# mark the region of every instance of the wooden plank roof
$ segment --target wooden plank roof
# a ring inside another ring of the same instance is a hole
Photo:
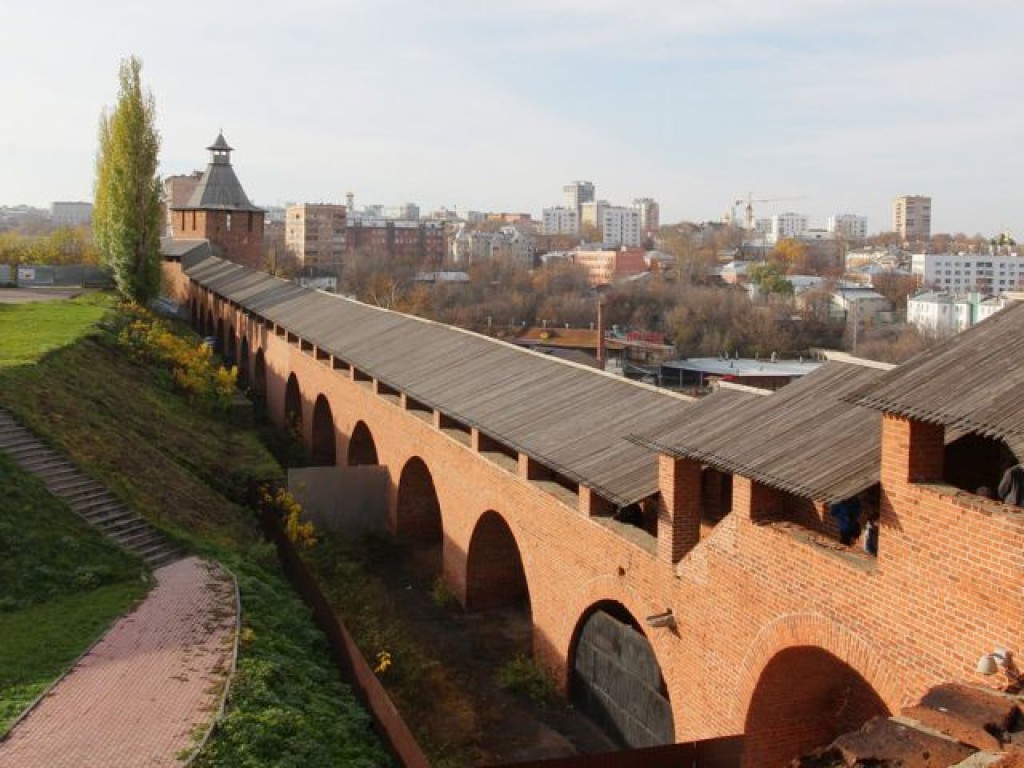
[[[1024,301],[1011,305],[946,342],[923,352],[869,384],[849,394],[850,402],[913,419],[1014,442],[1024,435],[1024,332]]]
[[[817,370],[765,397],[722,389],[688,408],[685,416],[646,433],[638,431],[633,439],[659,452],[700,461],[725,472],[735,473],[798,496],[826,502],[840,501],[879,482],[881,414],[843,400],[845,394],[879,378],[888,367],[830,360]]]
[[[631,432],[651,430],[688,406],[689,398],[557,359],[467,331],[375,307],[335,295],[314,291],[212,256],[186,267],[185,274],[211,291],[311,342],[391,387],[518,450],[622,507],[657,492],[657,457],[646,448],[625,438]]]

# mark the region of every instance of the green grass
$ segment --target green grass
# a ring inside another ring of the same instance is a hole
[[[39,480],[21,471],[5,454],[0,454],[0,589],[0,734],[4,734],[16,717],[94,641],[113,619],[128,610],[147,590],[146,572],[141,562],[111,544],[68,509],[60,500],[48,493]]]
[[[237,677],[229,692],[227,714],[204,748],[197,765],[323,768],[336,765],[381,766],[391,763],[347,686],[342,685],[326,651],[325,642],[304,607],[278,572],[276,558],[254,527],[255,515],[241,504],[251,482],[281,477],[280,467],[253,433],[233,427],[227,420],[196,411],[172,390],[167,373],[130,361],[117,346],[113,332],[89,328],[72,301],[47,305],[57,315],[62,306],[77,318],[77,330],[69,317],[52,322],[50,335],[39,337],[40,351],[0,352],[0,404],[147,518],[201,554],[223,561],[238,577],[243,610],[243,641],[239,650]],[[23,700],[29,700],[44,682],[17,683]],[[18,666],[0,657],[0,677],[12,677]],[[29,577],[18,594],[47,593]],[[96,634],[71,626],[83,649]],[[52,551],[45,564],[56,569],[59,559]],[[24,608],[9,617],[30,616],[34,608]],[[0,645],[6,645],[6,630],[0,624]],[[111,317],[103,325],[116,328],[119,319]],[[54,529],[55,540],[68,535]],[[78,341],[61,346],[68,337]]]
[[[68,301],[51,301],[16,304],[0,304],[0,367],[33,363],[49,352],[72,343],[89,331],[113,307],[114,299],[109,293],[88,293]]]
[[[148,585],[138,578],[132,581],[107,585],[84,592],[67,594],[16,612],[0,613],[0,735],[4,734],[20,713],[46,689],[75,660],[96,640],[115,619],[124,613],[145,594]]]

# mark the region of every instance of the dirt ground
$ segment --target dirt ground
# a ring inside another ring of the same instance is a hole
[[[81,288],[0,288],[0,304],[13,304],[44,301],[62,300],[71,298],[83,292]]]
[[[503,663],[519,654],[529,654],[531,633],[528,613],[525,608],[469,613],[442,609],[430,596],[434,569],[416,560],[390,564],[386,573],[379,573],[386,583],[393,598],[423,644],[441,664],[461,679],[464,689],[473,693],[477,713],[483,713],[484,732],[481,739],[486,756],[482,764],[496,765],[572,755],[613,751],[619,748],[587,717],[563,701],[542,705],[502,689],[496,684],[496,672]],[[433,556],[424,560],[437,562]]]

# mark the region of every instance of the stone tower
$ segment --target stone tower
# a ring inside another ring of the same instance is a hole
[[[210,162],[189,200],[184,206],[172,209],[172,225],[175,239],[207,239],[215,251],[232,261],[261,270],[265,211],[253,205],[245,194],[230,162],[231,148],[220,132],[213,144],[207,148],[211,153]]]

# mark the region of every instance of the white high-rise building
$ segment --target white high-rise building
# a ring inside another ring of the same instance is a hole
[[[808,219],[806,215],[790,212],[772,215],[772,227],[766,239],[773,244],[787,238],[798,238],[808,230]]]
[[[577,235],[579,231],[579,214],[577,209],[563,206],[542,209],[542,233],[552,235],[556,234]]]
[[[827,231],[832,233],[847,240],[861,240],[867,238],[867,217],[854,214],[836,214],[829,217],[827,223]]]
[[[940,291],[956,294],[975,292],[997,296],[1008,291],[1018,291],[1024,289],[1024,258],[1016,254],[958,254],[913,254],[911,258],[911,271],[925,285]]]
[[[640,223],[641,229],[644,234],[648,234],[656,232],[660,224],[660,209],[659,204],[652,198],[647,197],[634,199],[633,205],[640,213]]]
[[[636,208],[631,208],[615,206],[608,206],[603,209],[601,222],[602,242],[605,247],[638,247],[641,243],[641,212]]]

